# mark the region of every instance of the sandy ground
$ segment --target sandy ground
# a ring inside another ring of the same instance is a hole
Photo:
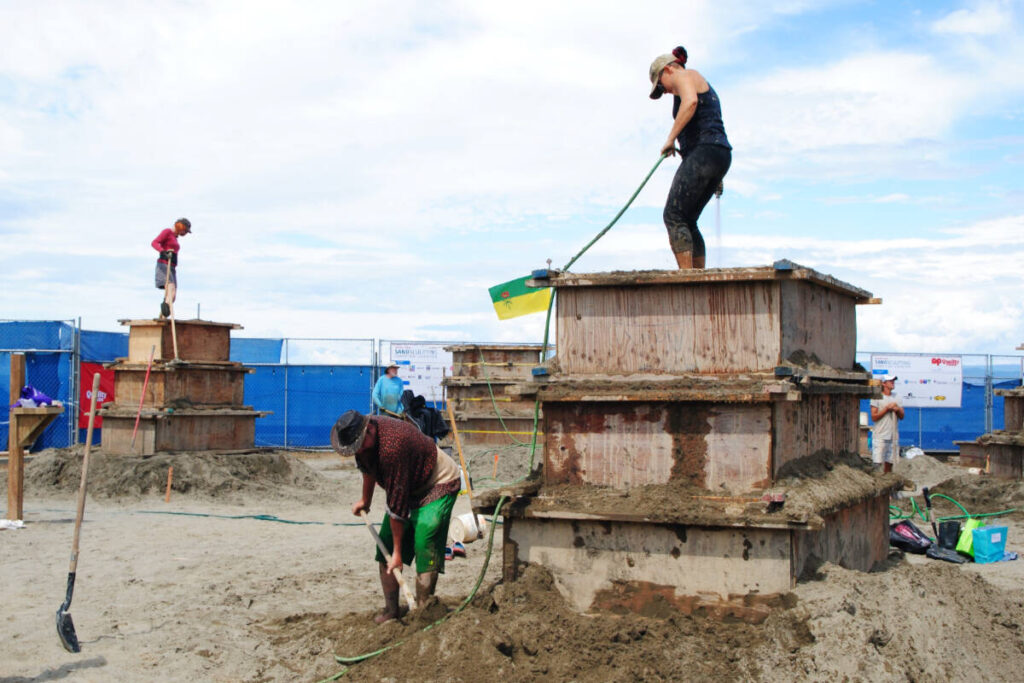
[[[171,503],[162,501],[167,461],[152,458],[125,473],[119,463],[97,457],[81,540],[81,553],[71,612],[83,648],[80,654],[65,653],[56,634],[55,614],[64,597],[78,477],[74,458],[52,453],[38,456],[27,466],[25,529],[0,532],[0,681],[239,681],[318,680],[342,670],[333,654],[352,655],[407,641],[381,656],[354,666],[343,680],[672,680],[1019,680],[1024,664],[1024,561],[960,566],[894,554],[887,566],[869,575],[826,565],[815,579],[798,585],[786,604],[761,625],[725,623],[667,612],[649,617],[581,616],[569,610],[542,569],[532,570],[516,584],[500,584],[498,562],[492,562],[479,593],[464,611],[426,632],[423,628],[459,604],[473,589],[484,561],[484,541],[468,545],[469,557],[451,562],[438,587],[441,600],[399,622],[376,628],[369,620],[381,601],[369,534],[347,509],[359,493],[359,474],[334,456],[294,458],[282,454],[228,457],[222,461],[178,458]],[[976,514],[1024,498],[1020,483],[1009,485],[973,479],[943,484],[938,490],[957,490]],[[905,474],[932,486],[960,473],[930,459],[908,464]],[[1024,514],[1008,515],[1010,548],[1024,550]],[[478,453],[473,468],[480,483],[493,475],[493,458]],[[499,461],[499,479],[512,474],[517,453]],[[257,514],[320,524],[295,524],[251,518]],[[469,510],[464,496],[457,511]]]

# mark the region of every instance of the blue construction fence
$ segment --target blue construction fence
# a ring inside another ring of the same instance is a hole
[[[365,412],[371,410],[371,390],[379,372],[378,353],[379,339],[340,339],[250,338],[234,337],[231,343],[231,360],[245,364],[254,371],[246,376],[244,402],[259,411],[267,411],[271,414],[256,420],[255,436],[256,446],[319,449],[329,446],[329,427],[343,411],[354,408]],[[10,353],[26,354],[26,381],[44,393],[65,403],[65,413],[48,428],[32,448],[64,447],[85,441],[85,432],[77,423],[81,363],[110,363],[128,355],[128,333],[83,330],[75,320],[51,321],[0,320],[0,389],[9,385]],[[902,446],[918,445],[926,450],[956,450],[955,441],[968,440],[1003,426],[1003,399],[993,393],[995,389],[1019,387],[1024,377],[1024,356],[961,354],[964,365],[964,382],[960,408],[908,408],[900,431]],[[6,414],[0,424],[0,438],[5,448],[9,432]],[[870,368],[870,352],[861,352],[856,357],[865,368]],[[862,401],[861,410],[869,413],[868,401]]]

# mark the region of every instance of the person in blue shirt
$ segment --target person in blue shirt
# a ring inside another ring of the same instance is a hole
[[[404,389],[403,382],[398,376],[399,365],[392,363],[386,367],[385,374],[378,379],[372,391],[372,402],[377,409],[387,411],[394,414],[400,415],[405,411],[400,399]]]

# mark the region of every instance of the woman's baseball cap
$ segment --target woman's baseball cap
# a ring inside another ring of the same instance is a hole
[[[657,99],[665,92],[660,84],[660,76],[665,67],[670,63],[676,62],[677,58],[672,54],[664,54],[657,57],[650,65],[650,79],[652,86],[650,94],[650,99]]]

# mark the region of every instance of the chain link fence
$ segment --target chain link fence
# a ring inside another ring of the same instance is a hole
[[[340,414],[349,409],[369,412],[371,405],[370,397],[375,376],[374,339],[320,339],[286,338],[281,340],[281,357],[278,363],[241,361],[255,372],[245,379],[245,404],[270,414],[256,420],[255,437],[257,446],[303,449],[329,449],[329,429]]]
[[[7,399],[10,382],[11,354],[25,354],[25,383],[50,397],[63,403],[64,411],[43,433],[35,444],[35,449],[70,446],[76,442],[75,421],[78,403],[79,325],[73,320],[0,320],[0,388],[8,406],[11,401]],[[9,414],[5,409],[0,426],[0,437],[3,451],[7,449],[9,430]]]
[[[972,441],[981,434],[1004,428],[1003,398],[995,395],[994,389],[1007,389],[1020,386],[1024,380],[1024,356],[1008,355],[943,353],[942,356],[959,355],[964,369],[960,408],[925,408],[909,407],[905,409],[905,417],[900,426],[900,446],[917,446],[928,451],[957,451],[956,441]],[[857,352],[856,359],[863,367],[870,370],[872,355],[898,355],[894,352]],[[862,400],[861,411],[870,414],[869,401]]]

